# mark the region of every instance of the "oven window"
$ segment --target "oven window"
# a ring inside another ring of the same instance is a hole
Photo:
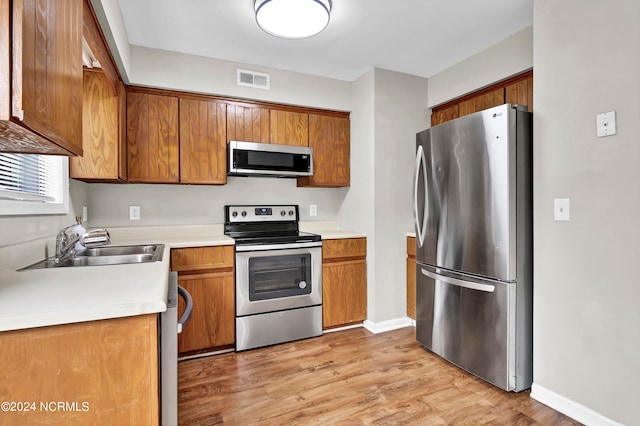
[[[312,285],[310,281],[311,277],[311,254],[305,252],[304,254],[280,256],[274,256],[250,258],[248,263],[249,267],[249,300],[254,301],[309,294],[311,293]]]

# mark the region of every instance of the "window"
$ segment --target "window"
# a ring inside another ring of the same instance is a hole
[[[68,213],[68,158],[61,156],[17,154],[0,153],[0,215],[64,214]]]

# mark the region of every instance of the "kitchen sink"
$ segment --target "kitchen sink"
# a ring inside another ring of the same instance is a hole
[[[111,246],[88,248],[76,255],[77,258],[84,257],[109,256],[135,255],[148,254],[154,254],[158,252],[159,245],[141,245],[119,246]],[[162,252],[160,252],[160,256],[162,256]]]
[[[164,250],[164,244],[155,244],[152,245],[112,246],[105,247],[89,248],[82,252],[78,253],[75,257],[67,258],[57,262],[50,258],[38,262],[21,269],[19,271],[39,269],[67,267],[92,266],[145,263],[149,262],[162,261]]]

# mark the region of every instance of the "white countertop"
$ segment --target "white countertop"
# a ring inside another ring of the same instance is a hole
[[[124,228],[108,228],[114,245],[149,244],[166,244],[162,261],[139,264],[73,267],[34,270],[17,272],[16,268],[28,265],[42,258],[42,256],[24,261],[16,267],[4,265],[0,272],[0,331],[5,331],[164,312],[168,287],[168,274],[170,263],[170,248],[226,245],[233,245],[234,241],[223,234],[223,225],[179,226]],[[309,222],[300,224],[301,230],[320,234],[323,239],[352,238],[366,237],[361,233],[337,229],[334,222]],[[16,253],[26,253],[30,251],[29,243],[24,243],[23,247],[5,248]]]
[[[109,229],[112,236],[112,245],[147,244],[166,244],[162,261],[138,264],[72,267],[23,271],[12,269],[0,271],[0,331],[4,331],[155,313],[166,311],[166,306],[171,248],[219,245],[234,245],[233,240],[220,233],[206,232],[196,235],[189,229],[181,231],[179,226],[169,229],[148,229],[138,232],[130,230]],[[24,266],[33,262],[25,262]]]

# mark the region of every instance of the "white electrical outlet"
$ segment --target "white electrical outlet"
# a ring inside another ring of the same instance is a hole
[[[311,217],[317,216],[317,205],[313,204],[310,205],[309,213]]]
[[[86,223],[88,219],[88,210],[87,206],[83,206],[82,209],[82,219],[83,223]]]
[[[141,219],[141,213],[140,206],[129,206],[129,220],[133,221],[137,221]]]
[[[570,221],[570,199],[554,199],[554,221]]]
[[[615,111],[612,111],[604,113],[599,114],[596,116],[597,132],[597,137],[602,137],[614,135],[616,134],[616,115]]]

